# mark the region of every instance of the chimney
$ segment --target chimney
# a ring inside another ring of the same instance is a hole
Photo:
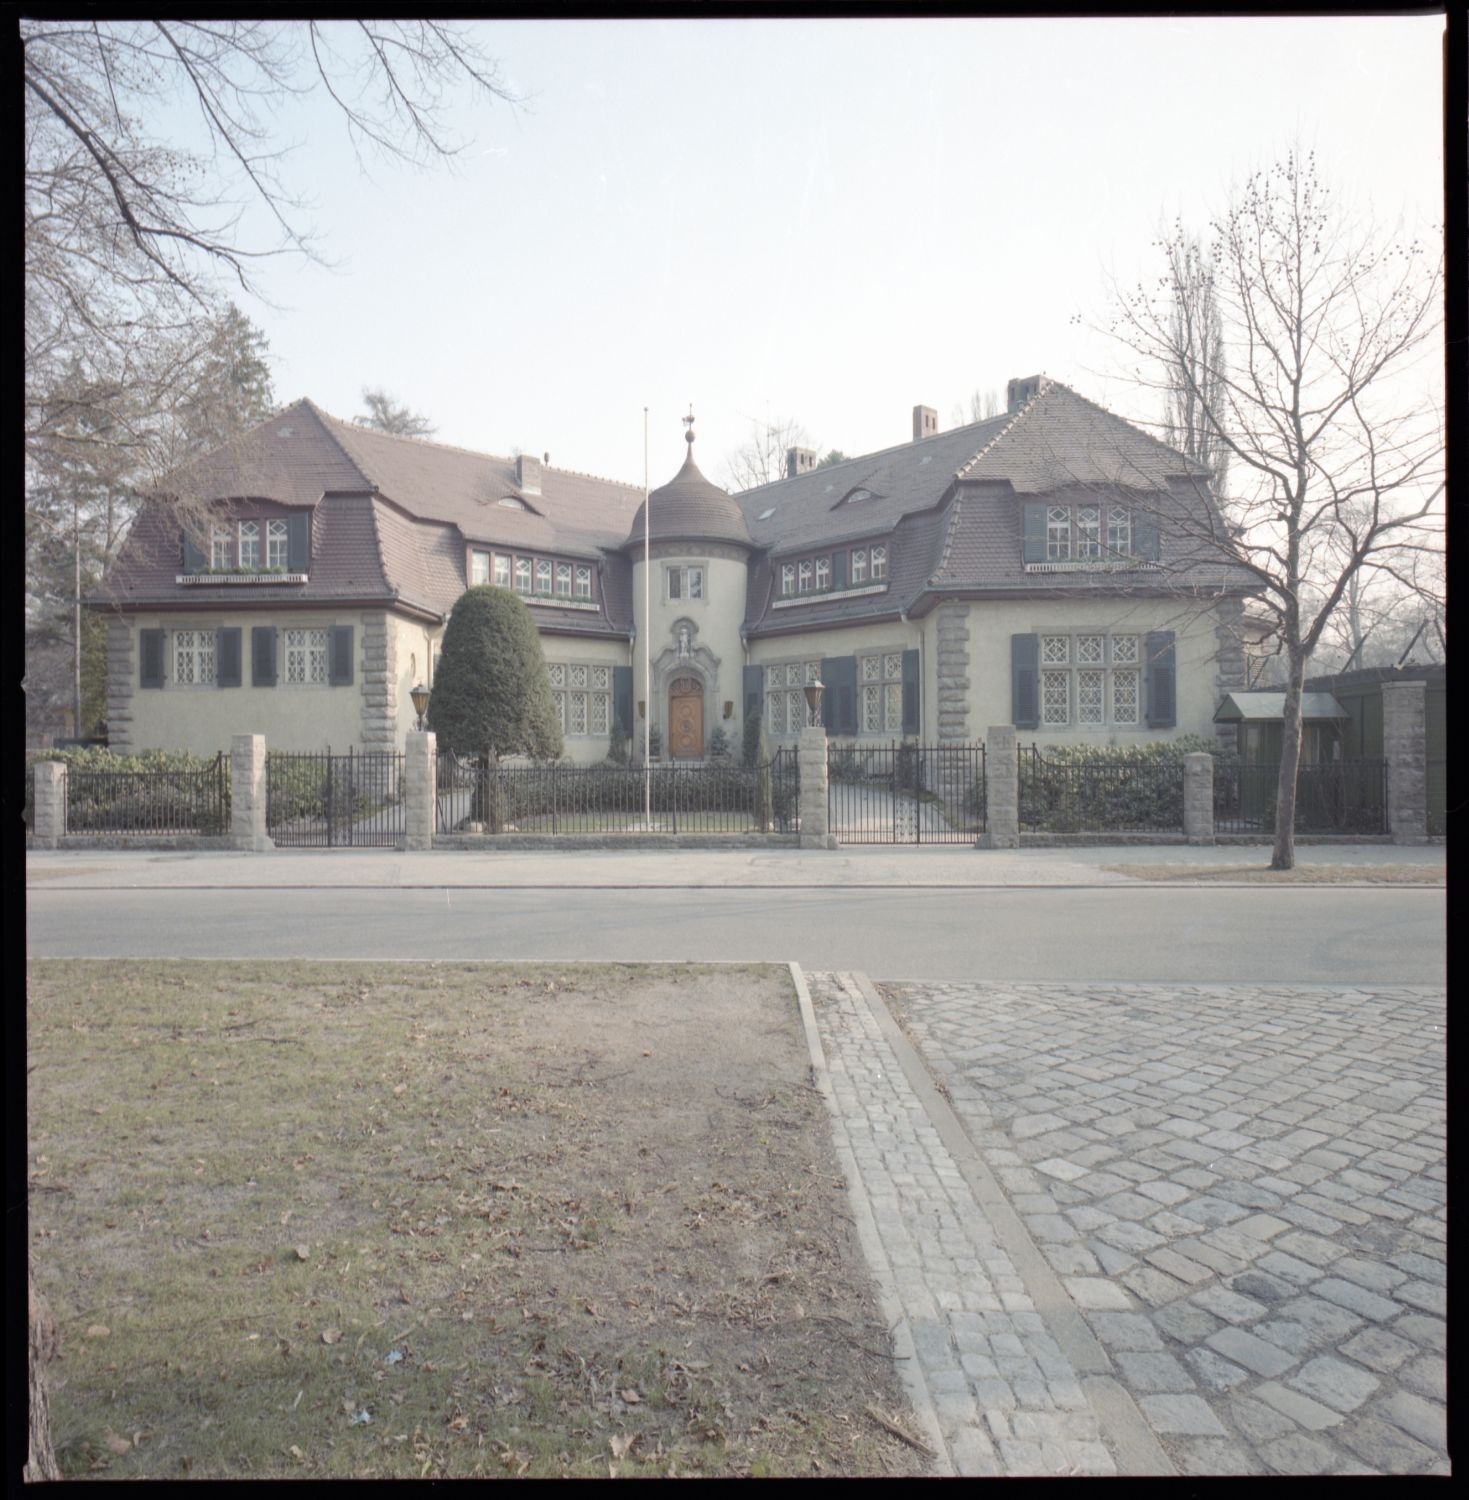
[[[913,408],[913,438],[915,442],[937,434],[937,413],[935,409],[920,405]]]
[[[1007,413],[1012,414],[1017,412],[1040,392],[1045,377],[1038,375],[1027,377],[1010,379],[1007,383]]]
[[[521,454],[516,460],[517,487],[522,493],[539,495],[541,491],[541,462],[529,455]]]
[[[788,450],[786,456],[786,478],[792,478],[813,470],[816,466],[817,455],[813,450],[793,447]]]

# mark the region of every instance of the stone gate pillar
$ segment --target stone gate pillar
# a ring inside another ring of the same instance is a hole
[[[837,847],[836,840],[829,834],[828,807],[827,738],[825,728],[818,726],[804,728],[799,738],[800,808],[800,848],[828,849]]]
[[[989,726],[985,739],[986,799],[986,830],[978,842],[978,848],[1019,848],[1018,810],[1019,796],[1018,792],[1019,774],[1016,730],[1012,725]]]
[[[1183,830],[1189,844],[1211,844],[1215,843],[1213,794],[1214,757],[1205,751],[1186,754],[1183,763]]]
[[[274,845],[267,832],[267,815],[266,738],[261,735],[241,734],[232,737],[230,762],[231,776],[231,832],[233,845],[237,849],[259,852],[272,850]]]
[[[33,767],[34,781],[32,843],[35,848],[57,849],[59,839],[66,833],[66,801],[67,767],[62,761],[39,761]]]
[[[405,820],[404,850],[432,850],[435,828],[436,796],[436,735],[433,731],[414,731],[406,734],[404,770]]]
[[[1396,844],[1419,844],[1427,842],[1426,730],[1426,686],[1423,681],[1386,684],[1382,686],[1384,756],[1387,762],[1387,798],[1388,830]]]

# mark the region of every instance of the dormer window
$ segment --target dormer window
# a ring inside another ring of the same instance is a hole
[[[887,549],[885,544],[877,544],[870,548],[871,579],[874,583],[885,580],[887,576]]]
[[[273,519],[268,521],[266,529],[267,568],[286,568],[288,559],[288,528],[285,520]]]
[[[851,582],[854,587],[864,585],[866,581],[868,558],[867,548],[857,548],[852,550],[850,560],[850,574]]]
[[[211,539],[211,567],[217,571],[228,571],[235,567],[233,537],[229,527],[217,525],[212,528]]]
[[[1052,571],[1128,568],[1159,561],[1158,525],[1145,514],[1135,517],[1129,506],[1091,501],[1074,505],[1047,501],[1025,502],[1023,509],[1023,563],[1031,570]]]
[[[847,504],[854,504],[874,498],[873,492],[865,487],[859,486],[849,492],[840,503]]]
[[[555,593],[559,596],[570,598],[572,591],[572,564],[559,562],[555,566]]]
[[[829,557],[822,557],[815,560],[815,587],[817,591],[828,590],[831,586],[831,563]]]
[[[514,589],[518,592],[528,594],[532,592],[532,564],[529,558],[517,557],[514,563]]]
[[[794,597],[796,590],[796,567],[794,563],[783,563],[781,573],[781,597]]]
[[[475,586],[485,585],[489,583],[490,573],[490,556],[487,552],[476,550],[471,554],[471,584]]]
[[[507,588],[511,587],[511,559],[508,555],[496,553],[493,558],[493,582],[496,587]]]
[[[258,521],[245,521],[240,523],[239,534],[239,566],[242,571],[257,571],[261,566],[260,536],[260,527]]]
[[[524,502],[516,497],[508,496],[502,498],[497,502],[500,507],[514,510],[525,511],[529,509]]]

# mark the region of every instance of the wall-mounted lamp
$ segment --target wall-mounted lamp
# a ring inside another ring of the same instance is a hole
[[[727,720],[732,718],[734,703],[730,700],[726,700],[723,705],[723,718]]]
[[[824,686],[819,679],[805,684],[804,693],[808,709],[808,726],[815,726],[821,724],[820,710]]]
[[[424,731],[424,716],[430,697],[430,690],[420,682],[410,689],[410,697],[418,719],[417,727],[419,731]]]
[[[646,700],[638,700],[638,715],[640,719],[646,718]]]

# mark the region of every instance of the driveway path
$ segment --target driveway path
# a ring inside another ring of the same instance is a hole
[[[1444,994],[1432,988],[922,984],[884,987],[907,1035],[861,976],[812,975],[813,1004],[847,1143],[877,1232],[876,1258],[910,1347],[915,1403],[943,1436],[947,1464],[968,1473],[1448,1473],[1445,1427],[1445,1301]]]

